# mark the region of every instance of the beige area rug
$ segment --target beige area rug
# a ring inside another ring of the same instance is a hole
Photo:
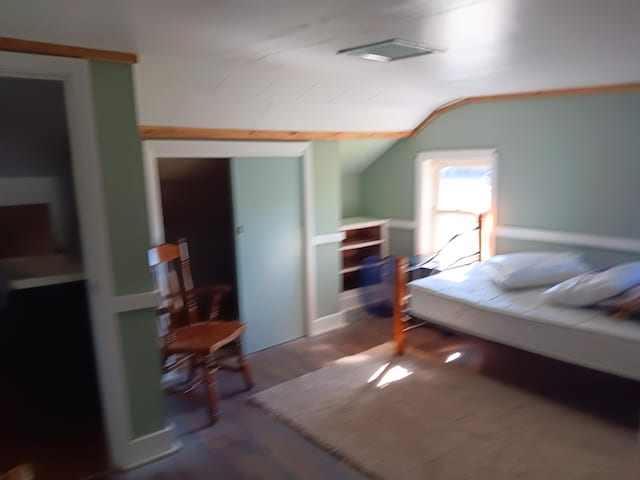
[[[320,369],[252,396],[251,400],[359,470],[375,478],[394,480],[406,479],[451,480],[464,479],[485,480],[636,480],[640,479],[640,460],[638,438],[636,433],[473,373],[453,364],[441,365],[409,355],[394,359],[389,343],[356,355],[343,358]]]

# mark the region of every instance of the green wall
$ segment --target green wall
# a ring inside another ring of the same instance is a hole
[[[336,141],[338,149],[342,171],[348,173],[360,173],[384,153],[392,144],[396,142],[396,139],[382,139],[369,138],[365,139],[344,139]]]
[[[158,350],[155,310],[139,310],[119,313],[119,322],[121,334],[121,341],[124,360],[127,389],[129,396],[129,401],[131,428],[134,437],[138,437],[166,428],[166,415],[164,403],[164,394],[161,389]]]
[[[360,175],[357,173],[344,173],[343,171],[341,178],[342,208],[342,217],[352,217],[359,216],[361,208],[360,203]]]
[[[413,219],[415,160],[418,151],[431,150],[497,147],[499,159],[497,181],[498,224],[505,225],[634,238],[640,238],[640,222],[635,221],[637,207],[640,203],[640,92],[627,92],[595,95],[500,101],[467,105],[443,114],[414,137],[397,142],[362,174],[362,208],[365,215],[405,219]],[[414,249],[405,240],[404,249]]]
[[[132,84],[131,68],[126,65],[93,61],[91,64],[98,138],[104,183],[110,241],[112,246],[112,258],[114,270],[115,294],[145,292],[152,289],[152,282],[147,265],[146,252],[149,245],[143,166],[142,161],[141,143],[137,131]]]
[[[362,216],[361,207],[361,194],[360,179],[361,173],[395,143],[397,139],[350,139],[337,141],[338,149],[337,153],[340,160],[340,168],[342,173],[341,182],[342,206],[342,217],[349,217]]]
[[[640,260],[639,255],[637,254],[582,247],[578,250],[584,252],[585,256],[593,266],[606,266],[610,265],[636,261]],[[499,252],[504,253],[523,251],[549,250],[554,251],[567,251],[567,245],[557,245],[534,241],[504,238],[496,238],[496,247]]]
[[[390,255],[396,255],[400,256],[407,255],[411,255],[413,251],[414,237],[414,230],[410,229],[401,229],[389,228],[389,243]]]
[[[339,311],[338,299],[341,286],[339,281],[340,277],[339,272],[341,265],[340,257],[338,249],[338,244],[326,244],[316,246],[317,266],[316,265],[317,278],[317,301],[318,309],[317,316],[321,317],[333,314]]]
[[[147,265],[146,252],[149,245],[141,145],[137,132],[131,70],[131,66],[107,62],[91,61],[90,65],[99,151],[102,170],[110,249],[113,271],[114,291],[117,296],[153,291],[152,279]],[[165,428],[164,399],[160,384],[160,364],[155,323],[156,319],[154,308],[119,314],[119,323],[129,401],[131,427],[134,438]]]
[[[341,171],[338,144],[334,141],[317,141],[312,143],[313,153],[313,160],[315,215],[315,234],[335,234],[338,230],[341,214]],[[340,262],[338,242],[316,246],[316,274],[318,309],[318,317],[334,314],[338,312],[339,277]]]
[[[413,184],[416,152],[424,149],[416,144],[415,138],[400,140],[396,143],[366,170],[362,173],[361,184],[361,203],[362,213],[367,216],[398,219],[413,219]]]
[[[313,155],[313,184],[315,204],[315,234],[336,233],[340,222],[341,206],[340,171],[340,162],[337,141],[317,141],[312,143]]]

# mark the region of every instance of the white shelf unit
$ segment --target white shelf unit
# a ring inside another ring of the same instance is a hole
[[[85,276],[83,271],[82,266],[78,260],[63,254],[51,254],[45,255],[0,259],[0,270],[7,276],[8,284],[11,289],[26,289],[66,283],[84,280]]]
[[[351,217],[342,219],[339,230],[344,233],[345,237],[340,248],[341,258],[340,282],[341,286],[340,305],[343,311],[352,309],[360,306],[360,294],[358,286],[358,275],[362,262],[366,257],[374,255],[383,258],[389,255],[389,219],[382,219],[363,217]]]

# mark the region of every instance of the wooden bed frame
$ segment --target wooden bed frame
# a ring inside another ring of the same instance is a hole
[[[404,354],[406,345],[406,333],[412,329],[420,327],[430,322],[411,322],[412,318],[409,308],[408,279],[408,267],[409,263],[407,257],[397,257],[395,261],[395,273],[396,279],[393,309],[393,333],[394,351],[396,355],[400,356]],[[640,317],[640,297],[633,299],[605,312],[612,318],[620,320],[626,320]],[[618,371],[579,362],[574,360],[569,360],[546,353],[541,354],[580,365],[614,374],[636,379]],[[528,347],[514,345],[519,348],[529,351]],[[496,339],[500,343],[515,346],[508,342],[502,342]],[[541,353],[536,350],[529,350],[537,353]]]
[[[412,329],[421,326],[427,322],[423,322],[418,325],[409,325],[410,318],[408,305],[409,299],[407,288],[408,280],[409,262],[408,257],[397,257],[395,260],[395,276],[396,282],[393,309],[393,339],[395,346],[395,353],[398,355],[403,355],[405,350],[406,342],[405,337],[407,332]],[[492,227],[491,212],[486,212],[478,215],[478,228],[479,249],[477,253],[479,262],[484,260],[490,250]]]

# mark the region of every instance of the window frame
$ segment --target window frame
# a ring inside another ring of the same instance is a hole
[[[483,245],[485,251],[482,255],[483,258],[492,255],[495,250],[495,241],[493,233],[497,216],[496,200],[497,196],[498,156],[497,149],[482,149],[427,151],[419,152],[416,158],[415,205],[415,223],[414,254],[429,254],[435,252],[435,224],[438,213],[447,213],[451,210],[437,210],[440,182],[440,171],[446,167],[477,166],[490,166],[492,173],[490,218],[482,226],[490,231],[489,240],[489,252],[485,252],[487,245]],[[473,212],[452,211],[456,213],[471,213]]]

